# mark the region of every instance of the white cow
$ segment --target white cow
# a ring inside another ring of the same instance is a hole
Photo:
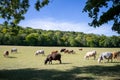
[[[11,51],[12,54],[14,52],[17,53],[17,48],[12,48]]]
[[[89,57],[94,57],[95,60],[97,52],[95,51],[90,51],[92,52],[87,52],[84,57],[85,59],[89,59]]]
[[[103,59],[108,59],[108,63],[110,58],[112,63],[112,59],[113,55],[111,52],[103,52],[105,53],[101,53],[98,59],[99,64]]]
[[[35,55],[39,55],[40,54],[45,55],[44,50],[37,50],[35,53]]]

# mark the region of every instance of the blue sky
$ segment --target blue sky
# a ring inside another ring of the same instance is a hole
[[[27,13],[26,15],[25,13],[25,20],[21,21],[19,25],[25,27],[30,27],[39,29],[48,30],[55,30],[68,31],[72,31],[88,33],[101,34],[99,35],[103,34],[107,36],[118,35],[117,33],[111,30],[111,25],[112,27],[111,23],[107,24],[104,25],[98,28],[94,28],[89,26],[88,23],[92,21],[91,20],[88,16],[87,13],[82,13],[82,10],[85,4],[86,0],[50,0],[50,3],[46,6],[42,8],[39,12],[34,9],[34,5],[32,4],[34,4],[36,0],[30,0],[30,3],[31,5]]]

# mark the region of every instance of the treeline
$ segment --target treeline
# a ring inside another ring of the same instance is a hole
[[[25,28],[19,26],[17,27],[10,27],[12,26],[7,27],[0,25],[0,45],[16,45],[33,46],[68,46],[72,47],[70,46],[83,47],[120,47],[120,36],[109,36],[111,37],[103,35],[90,34],[86,34],[82,32],[77,32],[61,31],[56,31],[50,30],[48,31],[40,29],[34,29],[29,27]]]

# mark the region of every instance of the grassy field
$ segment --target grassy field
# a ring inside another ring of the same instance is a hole
[[[120,80],[120,60],[118,59],[113,60],[113,62],[111,63],[107,63],[105,59],[100,65],[97,61],[97,58],[96,60],[93,60],[92,56],[89,60],[84,60],[84,58],[83,58],[86,52],[94,50],[98,51],[97,52],[97,57],[98,59],[99,54],[103,52],[107,52],[107,51],[111,52],[120,50],[120,48],[83,48],[83,51],[78,51],[79,47],[42,47],[24,46],[0,46],[0,80]],[[58,64],[60,63],[57,61],[53,61],[53,64],[50,64],[44,65],[44,60],[45,60],[47,55],[50,54],[51,51],[56,50],[60,51],[61,48],[65,48],[71,50],[73,50],[77,53],[75,54],[67,54],[61,53],[62,57],[62,64]],[[14,47],[18,49],[18,53],[14,53],[10,54],[8,58],[6,58],[3,56],[3,52],[6,50],[10,51]],[[40,50],[38,49],[43,49],[45,52],[45,56],[41,55],[35,56],[34,54],[36,50]]]

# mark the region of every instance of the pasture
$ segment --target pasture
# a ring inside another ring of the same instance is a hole
[[[0,46],[0,80],[120,80],[120,59],[114,59],[112,63],[111,62],[109,63],[105,62],[108,60],[103,60],[103,62],[99,64],[97,61],[97,59],[95,61],[93,57],[90,57],[89,60],[85,60],[84,57],[85,53],[89,51],[96,50],[97,52],[97,56],[96,58],[98,58],[99,54],[103,52],[107,52],[120,51],[120,48],[84,48],[84,46],[82,51],[79,50],[79,47],[42,47],[24,46]],[[59,64],[59,61],[52,61],[52,64],[48,64],[44,65],[44,60],[46,59],[47,55],[56,50],[60,51],[63,48],[65,48],[69,50],[73,50],[77,53],[73,54],[68,54],[63,52],[61,53],[62,57],[61,56],[62,64]],[[40,54],[40,55],[35,56],[35,51],[42,49],[45,51],[45,56]],[[10,51],[9,57],[4,57],[2,53],[6,50]],[[10,52],[12,48],[14,48],[14,47],[18,49],[18,52],[16,53],[12,53]]]

